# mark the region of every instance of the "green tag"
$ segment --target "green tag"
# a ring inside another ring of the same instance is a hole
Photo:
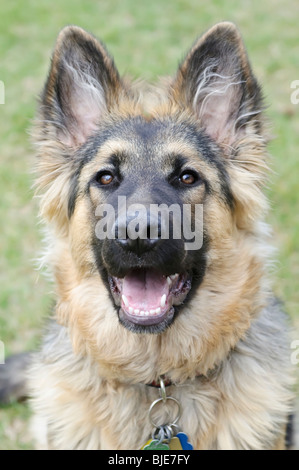
[[[168,450],[170,449],[168,444],[164,442],[159,442],[159,440],[155,439],[153,440],[149,440],[146,444],[142,449],[143,450]]]

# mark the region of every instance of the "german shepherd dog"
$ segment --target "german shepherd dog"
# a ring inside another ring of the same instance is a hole
[[[34,136],[38,150],[37,185],[42,217],[49,227],[46,262],[51,268],[55,285],[56,303],[54,315],[30,372],[32,402],[36,413],[45,424],[48,447],[52,449],[141,449],[147,441],[169,444],[179,429],[186,434],[194,449],[285,449],[288,418],[291,411],[292,393],[287,320],[272,292],[268,274],[271,252],[268,241],[269,231],[264,221],[268,206],[263,190],[267,179],[268,161],[267,146],[268,136],[261,90],[252,72],[239,31],[232,23],[224,22],[213,27],[197,40],[180,65],[174,78],[165,80],[158,86],[136,84],[120,76],[104,45],[93,36],[77,26],[67,26],[59,34],[40,104]],[[162,236],[162,214],[152,217],[151,206],[179,207],[181,212],[169,211],[169,237]],[[142,234],[135,228],[135,237],[129,234],[129,225],[134,219],[128,211],[120,209],[120,200],[130,207],[143,206],[144,211],[133,211],[143,229]],[[100,237],[97,229],[109,225],[108,208],[115,212],[110,236]],[[189,219],[191,237],[187,238],[183,221]],[[190,218],[180,217],[185,209]]]

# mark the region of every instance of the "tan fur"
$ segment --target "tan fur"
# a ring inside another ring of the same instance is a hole
[[[269,312],[272,296],[267,275],[268,249],[267,228],[263,220],[269,205],[262,191],[267,169],[266,132],[257,134],[252,122],[232,143],[220,142],[227,160],[226,165],[236,206],[233,214],[221,199],[217,171],[203,159],[195,157],[191,143],[180,140],[165,143],[165,149],[182,153],[209,181],[215,195],[207,204],[204,222],[211,236],[205,277],[194,297],[182,311],[172,326],[160,335],[137,335],[125,329],[119,322],[107,291],[96,269],[90,246],[92,241],[89,219],[89,203],[83,190],[89,177],[110,154],[129,145],[121,140],[110,141],[82,171],[79,192],[74,214],[69,222],[67,211],[67,194],[70,189],[72,168],[68,163],[66,144],[58,140],[52,128],[45,138],[43,125],[37,128],[36,137],[40,158],[38,164],[38,185],[41,196],[41,215],[51,225],[54,236],[48,259],[52,268],[57,300],[55,319],[58,325],[31,371],[35,411],[48,423],[48,445],[55,449],[139,449],[148,439],[153,429],[147,415],[150,403],[158,397],[157,390],[147,385],[164,373],[173,383],[166,392],[181,402],[182,414],[179,424],[196,449],[284,449],[284,427],[291,408],[291,378],[286,352],[278,367],[275,361],[269,366],[268,355],[278,361],[279,355],[274,344],[283,324],[274,306]],[[149,120],[159,116],[170,116],[182,122],[187,119],[199,128],[201,127],[182,91],[185,69],[199,43],[195,43],[175,79],[164,93],[158,88],[156,101],[150,105],[152,89],[143,93],[118,82],[108,57],[105,64],[112,70],[113,81],[105,121],[114,122],[124,117],[143,115]],[[251,77],[245,50],[239,35],[231,24],[224,24],[214,28],[228,28],[238,42],[244,73]],[[48,87],[52,86],[64,32],[59,37]],[[202,203],[204,195],[200,187],[191,202]],[[95,206],[101,202],[99,194],[92,190],[91,198]],[[167,418],[162,407],[155,416],[161,423]],[[264,329],[270,332],[262,350]]]

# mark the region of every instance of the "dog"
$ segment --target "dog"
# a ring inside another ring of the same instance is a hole
[[[195,450],[286,449],[288,420],[292,410],[292,374],[289,355],[289,325],[280,303],[273,295],[268,273],[272,257],[268,227],[264,220],[269,206],[264,192],[268,171],[268,129],[261,88],[252,71],[241,35],[235,24],[224,22],[212,27],[196,41],[180,64],[175,75],[155,86],[135,83],[121,76],[105,46],[91,34],[76,26],[67,26],[59,33],[33,132],[38,155],[36,166],[40,213],[48,228],[45,262],[50,267],[55,287],[56,305],[39,351],[35,353],[30,370],[30,394],[34,411],[43,423],[49,449],[137,450],[149,446],[169,445],[181,431]],[[158,212],[152,217],[151,207],[162,206],[170,209],[166,218]],[[163,236],[162,229],[168,219],[169,236]],[[192,237],[187,237],[186,220]]]

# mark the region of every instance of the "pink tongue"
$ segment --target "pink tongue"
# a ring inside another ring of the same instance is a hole
[[[138,270],[133,270],[124,277],[122,293],[127,299],[130,306],[147,311],[150,309],[154,309],[160,307],[161,298],[164,294],[168,295],[169,289],[167,278],[160,273],[156,271],[148,269],[142,269]]]

